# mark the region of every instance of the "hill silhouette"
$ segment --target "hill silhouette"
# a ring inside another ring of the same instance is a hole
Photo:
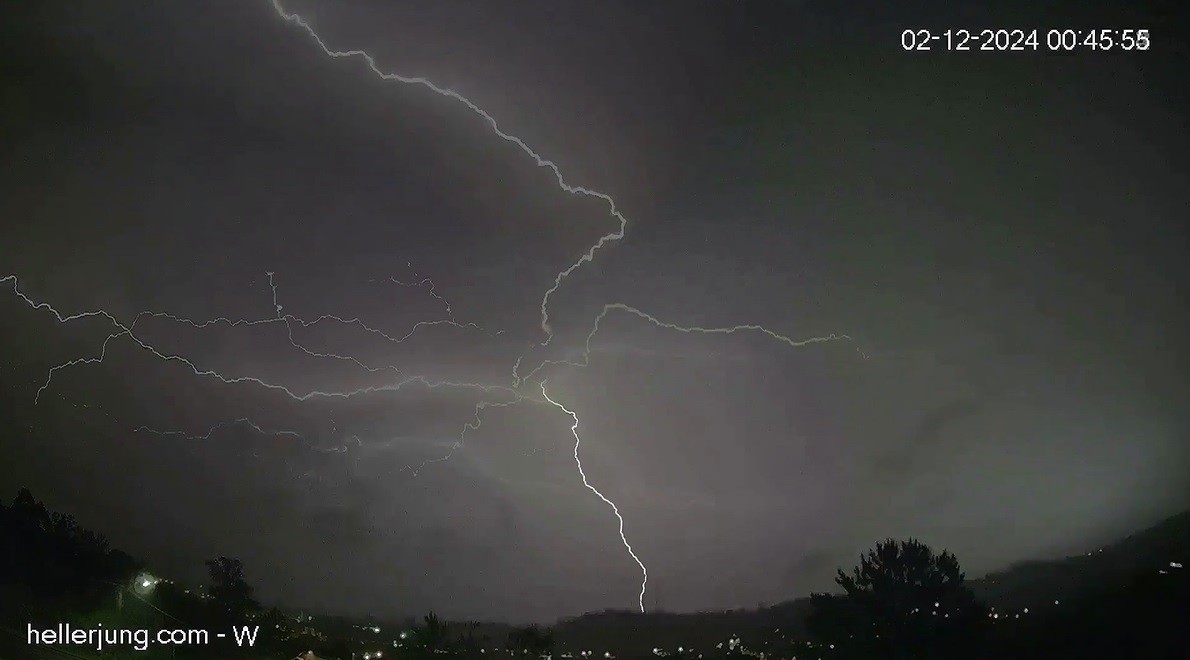
[[[265,629],[260,646],[224,653],[219,657],[288,658],[312,649],[322,658],[348,658],[387,649],[386,657],[420,657],[416,644],[431,632],[455,656],[480,657],[521,644],[552,649],[555,658],[727,657],[764,652],[770,657],[853,657],[813,644],[806,624],[816,606],[808,596],[761,608],[692,613],[604,611],[564,619],[549,627],[527,628],[488,622],[440,622],[433,614],[380,623],[375,619],[320,616],[257,605],[238,561],[226,557],[209,563],[212,584],[187,587],[152,575],[152,569],[108,544],[102,534],[82,528],[71,516],[47,511],[26,489],[9,505],[0,506],[0,658],[79,657],[211,657],[209,648],[99,655],[76,646],[63,651],[27,645],[25,632],[29,623],[122,626],[154,629],[247,623]],[[987,628],[978,647],[963,653],[969,658],[1178,657],[1190,643],[1184,619],[1190,608],[1190,575],[1184,567],[1190,558],[1190,514],[1189,510],[1083,555],[1052,560],[1023,562],[966,583],[987,608]]]
[[[1190,613],[1190,602],[1176,597],[1179,590],[1185,593],[1186,570],[1172,567],[1171,562],[1185,566],[1190,558],[1190,511],[1185,511],[1087,554],[1050,560],[1025,561],[967,582],[972,591],[998,614],[995,620],[1002,628],[1015,627],[1006,640],[1019,653],[1027,653],[1021,646],[1040,645],[1047,625],[1063,628],[1062,638],[1080,638],[1080,619],[1096,621],[1092,628],[1106,625],[1091,613],[1117,610],[1123,602],[1137,612],[1149,610],[1137,607],[1133,601],[1152,597],[1152,602]],[[684,614],[641,614],[633,612],[594,613],[561,621],[556,627],[560,647],[623,654],[651,653],[653,647],[671,651],[680,646],[698,651],[711,648],[731,636],[739,636],[758,650],[777,648],[805,636],[805,620],[811,609],[809,597],[788,600],[767,608]],[[1170,638],[1170,634],[1161,634],[1164,614],[1151,613],[1156,637]],[[1154,649],[1149,657],[1163,657]],[[1109,628],[1122,629],[1118,622]]]
[[[1138,572],[1169,569],[1169,562],[1184,562],[1190,558],[1190,510],[1167,518],[1153,526],[1081,555],[1052,560],[1020,562],[1002,571],[995,572],[969,583],[975,593],[991,604],[1006,608],[1034,607],[1055,600],[1072,599],[1099,589],[1105,585],[1125,582]]]

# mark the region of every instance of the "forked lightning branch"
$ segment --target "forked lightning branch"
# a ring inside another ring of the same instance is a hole
[[[592,323],[579,361],[543,360],[530,368],[524,364],[525,352],[511,364],[511,382],[505,384],[440,380],[417,374],[406,374],[396,365],[372,364],[348,353],[311,349],[295,338],[294,328],[330,323],[356,327],[388,343],[399,344],[418,332],[428,331],[439,325],[464,328],[492,335],[480,325],[456,320],[454,310],[429,278],[415,277],[412,282],[392,277],[394,285],[427,288],[429,295],[445,305],[445,318],[421,320],[404,333],[390,334],[355,318],[327,315],[304,319],[283,310],[274,272],[267,272],[274,314],[264,318],[224,318],[197,320],[159,311],[143,311],[126,321],[103,309],[64,314],[48,302],[38,300],[22,289],[16,274],[0,277],[0,283],[10,283],[16,297],[35,310],[49,312],[59,324],[90,318],[104,319],[114,328],[93,354],[76,357],[51,368],[33,399],[39,400],[61,370],[104,362],[111,342],[128,341],[160,360],[181,365],[197,377],[214,379],[225,385],[243,384],[263,388],[302,403],[314,399],[343,399],[416,387],[471,390],[481,397],[474,407],[474,418],[463,424],[456,440],[444,456],[400,468],[415,475],[430,464],[447,461],[463,444],[468,432],[480,429],[484,410],[527,402],[554,407],[573,419],[574,460],[583,485],[609,506],[617,519],[619,538],[642,575],[636,604],[643,613],[649,571],[625,535],[625,519],[618,505],[592,484],[581,463],[578,415],[559,401],[566,397],[545,391],[546,371],[550,366],[580,368],[590,364],[591,346],[603,319],[612,312],[628,314],[657,327],[683,333],[714,335],[758,333],[789,347],[851,339],[848,335],[836,334],[799,340],[757,324],[742,323],[716,327],[687,326],[665,321],[635,307],[619,302],[605,304]],[[219,324],[234,328],[283,324],[291,348],[316,359],[350,363],[368,373],[392,371],[396,378],[391,384],[343,390],[297,390],[258,376],[225,374],[202,365],[190,357],[161,350],[138,333],[138,325],[151,317],[199,329]],[[603,200],[616,228],[592,243],[579,259],[555,275],[540,298],[540,328],[545,337],[536,345],[546,346],[555,338],[549,310],[550,301],[573,272],[592,260],[601,249],[624,238],[629,223],[610,195],[566,182],[558,165],[529,147],[521,138],[503,131],[491,115],[461,93],[439,86],[427,78],[400,75],[384,71],[371,54],[361,50],[338,50],[330,46],[303,16],[286,11],[279,0],[270,0],[279,17],[301,28],[328,57],[358,60],[383,80],[420,87],[463,104],[489,126],[494,136],[515,145],[539,167],[549,169],[558,188],[572,195]],[[263,435],[290,438],[317,450],[295,431],[271,428],[246,418],[217,421],[206,432],[153,430],[139,425],[133,430],[186,437],[205,437],[229,425],[242,426]],[[347,451],[346,445],[339,449],[318,451]]]

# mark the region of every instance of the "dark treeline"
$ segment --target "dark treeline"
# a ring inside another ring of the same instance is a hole
[[[192,590],[152,575],[141,562],[111,546],[104,535],[82,527],[73,516],[50,511],[26,489],[21,489],[9,505],[0,503],[0,658],[132,658],[293,657],[304,638],[292,631],[299,626],[275,610],[263,611],[253,598],[239,561],[223,557],[206,562],[211,578],[205,587]],[[84,629],[100,628],[138,630],[181,629],[230,630],[231,626],[271,627],[272,634],[261,634],[253,653],[241,653],[227,644],[205,645],[195,644],[137,650],[138,640],[100,652],[94,644],[29,645],[29,627],[39,630],[56,628],[61,623]]]
[[[208,583],[189,587],[162,578],[124,552],[111,548],[104,535],[81,527],[72,516],[50,512],[24,488],[9,505],[0,503],[0,658],[329,658],[350,659],[453,657],[654,658],[806,658],[899,659],[1144,657],[1156,659],[1181,657],[1190,644],[1185,618],[1190,609],[1190,581],[1182,564],[1190,550],[1190,515],[1184,514],[1091,558],[1028,564],[1027,607],[1007,593],[995,594],[1000,609],[977,596],[953,553],[936,551],[920,541],[887,539],[861,557],[859,565],[837,573],[838,594],[820,594],[758,610],[685,615],[612,612],[569,619],[551,627],[513,627],[477,622],[445,622],[433,613],[393,624],[306,615],[262,606],[255,597],[241,562],[228,556],[207,560]],[[114,646],[101,651],[86,645],[28,645],[28,626],[44,629],[67,623],[79,628],[225,631],[229,638],[201,644]],[[1072,571],[1086,577],[1079,589],[1054,596],[1060,585],[1070,586]],[[232,630],[253,631],[254,644],[236,646]],[[1111,572],[1112,562],[1126,568]],[[995,581],[1013,581],[1001,573]]]
[[[510,648],[547,656],[555,647],[551,632],[536,625],[517,628],[473,622],[445,622],[433,613],[382,628],[373,622],[354,622],[338,617],[317,617],[262,606],[255,597],[240,560],[220,556],[206,561],[207,584],[188,586],[154,575],[149,567],[120,550],[112,549],[104,535],[82,527],[72,516],[49,511],[28,489],[21,489],[10,504],[0,503],[0,659],[49,658],[283,658],[306,657],[333,658],[426,657],[443,653],[478,657]],[[29,645],[30,627],[38,631],[55,629],[62,623],[77,629],[138,630],[209,631],[208,643],[157,644],[155,640],[125,640],[101,651],[91,644]],[[252,646],[235,644],[233,630],[254,632]],[[210,639],[222,630],[228,639]]]
[[[131,556],[110,547],[107,539],[101,534],[80,526],[73,516],[50,511],[26,489],[21,489],[9,507],[0,504],[0,582],[4,610],[29,615],[35,613],[39,606],[51,604],[76,608],[95,607],[110,590],[111,585],[132,579],[142,567]]]

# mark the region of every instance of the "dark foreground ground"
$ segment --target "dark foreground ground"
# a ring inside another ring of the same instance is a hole
[[[760,609],[692,614],[601,612],[563,620],[547,628],[528,628],[481,622],[444,622],[427,616],[389,622],[317,616],[258,605],[233,559],[212,567],[212,584],[187,586],[159,577],[125,553],[109,548],[103,536],[82,528],[70,516],[49,512],[25,490],[11,505],[0,508],[0,660],[43,658],[172,658],[292,658],[313,650],[318,658],[360,659],[438,657],[496,658],[550,656],[554,658],[693,658],[760,657],[773,658],[1141,658],[1145,659],[1184,658],[1190,644],[1190,575],[1184,567],[1190,558],[1190,511],[1080,557],[1024,563],[964,584],[980,604],[978,621],[944,645],[911,654],[900,646],[876,651],[825,635],[811,623],[816,605],[807,597]],[[100,652],[86,645],[29,645],[27,628],[51,629],[62,622],[80,628],[231,630],[236,625],[259,630],[252,648],[237,647],[230,638],[203,645],[150,646],[144,651],[121,647]]]

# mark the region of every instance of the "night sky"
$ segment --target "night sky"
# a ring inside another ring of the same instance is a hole
[[[835,569],[886,536],[915,537],[956,554],[970,577],[1025,559],[1077,553],[1190,506],[1187,220],[1190,216],[1185,37],[1163,29],[1185,16],[1106,3],[1002,3],[998,10],[954,2],[42,2],[5,6],[0,61],[0,497],[22,486],[164,573],[188,581],[204,578],[202,559],[241,557],[262,601],[338,613],[545,621],[604,608],[638,609],[643,572],[624,545],[614,509],[584,483],[576,464],[573,410],[589,485],[616,504],[625,537],[649,573],[644,605],[677,611],[750,607],[830,588]],[[1152,29],[1153,50],[1135,53],[905,53],[899,35],[907,27],[1114,27]],[[361,58],[330,58],[303,27],[280,12],[298,13],[333,50],[365,50],[380,69],[458,92],[524,145],[459,100],[426,85],[379,78]]]

